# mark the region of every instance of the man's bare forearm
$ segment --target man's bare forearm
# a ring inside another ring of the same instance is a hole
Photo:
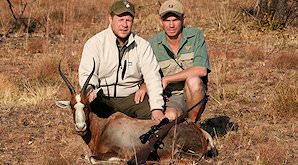
[[[182,71],[172,75],[168,75],[163,78],[164,79],[169,83],[180,82],[180,81],[184,81],[189,77],[203,77],[207,75],[207,68],[203,67],[196,66],[192,66],[192,67],[186,69]]]

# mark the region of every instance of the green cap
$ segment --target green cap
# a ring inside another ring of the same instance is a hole
[[[133,4],[126,0],[116,0],[112,5],[110,9],[110,13],[112,14],[112,13],[116,15],[120,15],[127,12],[131,14],[134,18],[135,14],[135,9]]]
[[[164,2],[161,6],[159,11],[159,15],[162,17],[166,15],[168,13],[173,13],[178,16],[182,16],[184,13],[184,8],[182,4],[179,0],[168,0]]]

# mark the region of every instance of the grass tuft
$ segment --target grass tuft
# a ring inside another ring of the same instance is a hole
[[[257,156],[257,160],[258,164],[263,165],[276,165],[285,164],[287,159],[286,149],[280,143],[272,141],[270,141],[266,144],[261,144],[257,147],[258,153],[259,151],[259,156]]]
[[[265,58],[264,52],[262,48],[259,46],[250,45],[246,45],[244,51],[244,56],[245,56],[244,58],[248,60],[253,62],[260,61],[264,60]]]
[[[46,55],[46,53],[44,57],[43,55],[40,59],[37,59],[32,65],[30,69],[31,76],[33,80],[37,80],[37,82],[49,83],[53,83],[57,81],[59,77],[58,76],[58,69],[57,71],[58,64],[60,59],[58,55]]]
[[[14,103],[14,99],[15,95],[17,92],[17,88],[13,82],[9,79],[9,77],[3,74],[0,74],[0,105],[13,105]]]
[[[28,43],[27,50],[27,51],[33,54],[38,53],[43,53],[44,51],[44,43],[45,41],[41,39],[33,39]]]
[[[52,85],[36,84],[28,82],[24,84],[25,89],[24,91],[19,97],[17,101],[18,104],[16,105],[23,106],[35,106],[40,105],[47,101],[52,99],[57,93],[59,89],[59,85]]]
[[[39,84],[27,82],[23,84],[24,88],[25,89],[21,90],[13,83],[9,80],[7,76],[0,74],[0,105],[11,107],[32,106],[40,105],[54,97],[58,91],[59,87],[58,83],[51,85]]]
[[[280,55],[278,55],[273,59],[271,63],[272,67],[278,68],[281,69],[298,69],[298,56],[297,51],[291,51],[289,52],[283,52],[278,54]]]
[[[297,79],[297,75],[292,76],[291,80],[284,80],[277,84],[277,85],[269,97],[269,101],[267,102],[266,107],[268,114],[270,114],[279,117],[285,117],[298,116],[298,108],[297,110],[298,104],[298,92]]]

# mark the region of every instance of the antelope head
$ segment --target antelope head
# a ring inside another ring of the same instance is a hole
[[[74,88],[70,82],[61,70],[61,60],[58,67],[59,73],[63,80],[67,86],[71,94],[70,101],[56,101],[56,105],[61,108],[71,108],[71,109],[73,113],[73,117],[75,125],[76,132],[80,135],[82,136],[86,134],[89,123],[90,103],[89,103],[87,87],[90,80],[94,72],[95,68],[95,62],[93,59],[93,68],[82,88],[78,93],[76,93]]]

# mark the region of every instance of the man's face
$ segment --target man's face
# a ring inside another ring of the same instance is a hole
[[[109,19],[112,29],[116,36],[122,39],[127,38],[130,34],[132,29],[133,21],[133,17],[129,14],[124,13],[124,14],[117,16],[118,15],[110,16]]]
[[[182,16],[180,17],[172,14],[167,16],[166,16],[162,18],[161,19],[161,24],[167,36],[171,38],[172,37],[177,37],[181,32],[182,27],[184,22],[184,17]]]

